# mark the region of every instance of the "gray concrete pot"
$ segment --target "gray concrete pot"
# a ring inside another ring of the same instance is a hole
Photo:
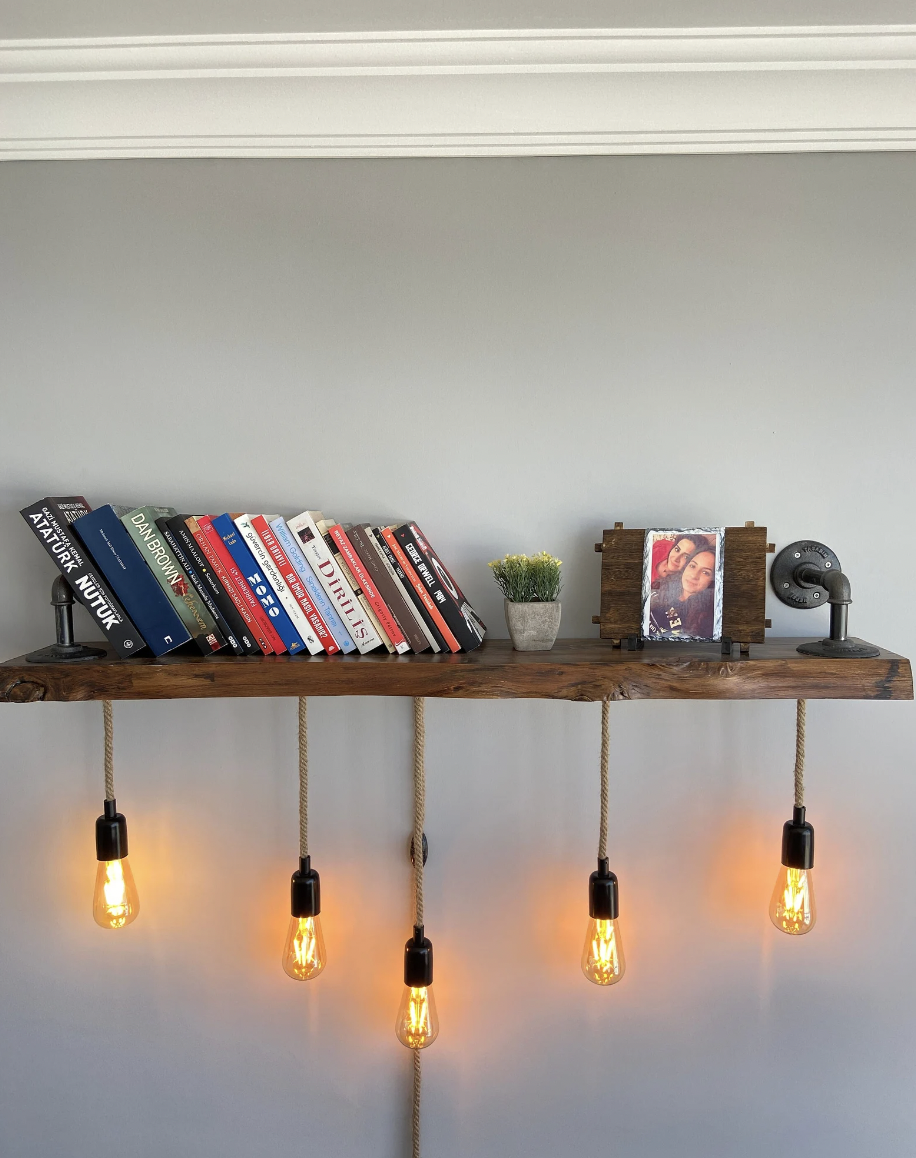
[[[561,605],[560,601],[515,603],[505,599],[505,611],[507,624],[514,649],[521,651],[540,651],[552,649],[559,629],[561,614]]]

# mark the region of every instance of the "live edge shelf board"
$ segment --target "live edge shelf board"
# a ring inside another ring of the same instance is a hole
[[[636,699],[838,699],[903,700],[914,699],[910,661],[887,650],[870,659],[825,659],[800,655],[795,648],[803,640],[791,637],[751,646],[749,656],[722,657],[718,645],[654,644],[641,651],[620,650],[600,639],[560,640],[550,652],[515,652],[509,640],[489,640],[471,654],[413,655],[227,657],[167,656],[157,659],[122,660],[112,656],[83,663],[34,665],[21,657],[0,664],[0,700],[11,702],[315,696],[413,696],[459,698],[546,698],[585,701]]]

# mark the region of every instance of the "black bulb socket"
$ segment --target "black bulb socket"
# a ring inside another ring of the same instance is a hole
[[[619,910],[618,880],[615,874],[609,870],[608,858],[599,858],[597,870],[591,873],[589,880],[589,914],[592,919],[613,920],[618,918]]]
[[[781,863],[786,867],[807,870],[814,868],[814,830],[812,825],[805,820],[805,807],[794,807],[793,818],[785,823],[783,830]]]
[[[116,802],[113,798],[104,800],[104,813],[96,820],[96,839],[97,859],[102,862],[122,859],[128,855],[128,845],[127,824],[125,816],[117,811]]]
[[[431,942],[424,934],[424,928],[421,924],[414,927],[414,936],[405,944],[404,973],[404,982],[406,986],[414,988],[429,987],[433,982],[433,947]]]
[[[291,915],[295,918],[305,918],[318,916],[320,912],[320,880],[319,875],[310,865],[310,857],[300,857],[300,867],[291,876]]]

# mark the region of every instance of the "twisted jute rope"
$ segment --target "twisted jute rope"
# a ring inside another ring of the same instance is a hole
[[[104,764],[105,786],[105,800],[114,800],[113,759],[113,721],[112,704],[110,700],[103,700],[104,738]]]
[[[425,699],[416,696],[413,700],[414,716],[414,810],[413,855],[415,895],[415,924],[421,927],[424,923],[423,874],[423,833],[425,814]],[[415,1048],[413,1055],[412,1142],[412,1158],[420,1158],[420,1119],[422,1078],[421,1069],[421,1050]]]
[[[607,858],[609,774],[609,700],[602,700],[601,733],[600,778],[600,823],[598,853],[598,858],[602,860]]]
[[[806,727],[806,700],[800,698],[797,702],[796,725],[796,752],[794,774],[795,806],[799,808],[804,807],[804,774]]]
[[[299,772],[299,832],[300,858],[308,857],[308,753],[307,730],[307,700],[304,696],[298,698],[298,732]]]

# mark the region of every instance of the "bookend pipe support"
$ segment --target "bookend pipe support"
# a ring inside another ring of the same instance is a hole
[[[823,544],[810,540],[793,542],[775,557],[771,570],[771,584],[776,595],[785,605],[805,610],[821,606],[825,601],[830,609],[829,635],[825,639],[802,644],[797,649],[798,653],[826,658],[870,658],[880,655],[879,649],[867,642],[848,636],[848,608],[851,603],[851,586],[834,552]]]
[[[56,642],[46,647],[27,654],[26,660],[31,663],[79,662],[100,658],[106,654],[106,650],[74,642],[72,611],[74,603],[73,592],[64,575],[60,575],[53,581],[51,603],[55,611]]]

